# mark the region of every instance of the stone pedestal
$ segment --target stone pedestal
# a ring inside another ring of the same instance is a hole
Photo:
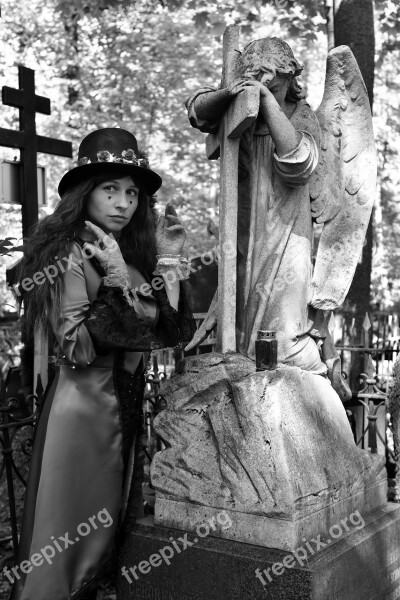
[[[122,600],[395,600],[400,597],[400,505],[390,503],[363,519],[362,515],[347,532],[343,526],[342,536],[337,529],[333,540],[317,550],[317,542],[309,539],[292,553],[227,540],[188,534],[183,531],[139,523],[127,538],[120,557],[120,567],[125,567],[125,577],[119,572],[118,585]],[[169,565],[161,556],[162,550],[168,557]]]
[[[169,446],[154,457],[151,469],[152,483],[156,490],[155,524],[192,531],[208,517],[225,510],[233,523],[229,529],[212,531],[210,535],[285,550],[294,550],[306,539],[321,534],[356,510],[365,515],[386,503],[387,481],[383,458],[356,447],[343,405],[327,379],[295,367],[281,366],[273,371],[256,372],[254,362],[238,354],[226,355],[210,354],[186,359],[184,372],[171,380],[162,388],[168,407],[156,418],[155,430]]]

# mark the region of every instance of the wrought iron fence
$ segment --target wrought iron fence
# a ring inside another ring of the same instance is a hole
[[[16,555],[18,548],[18,525],[15,490],[17,480],[25,487],[26,481],[21,469],[17,464],[16,457],[19,453],[30,457],[33,441],[34,430],[40,402],[40,396],[30,395],[24,396],[21,389],[19,371],[18,367],[11,367],[8,372],[6,378],[0,381],[0,447],[1,451],[0,474],[0,483],[5,473],[7,491],[9,516],[11,528],[11,536],[3,538],[2,543],[12,540],[12,553],[4,556],[1,562],[3,563]]]
[[[5,379],[7,375],[9,368],[14,366],[18,366],[20,362],[20,356],[19,351],[21,347],[20,333],[19,329],[17,316],[11,317],[4,317],[0,319],[0,379]]]
[[[343,374],[348,380],[353,393],[352,399],[346,406],[356,442],[361,447],[372,452],[387,455],[388,472],[393,461],[393,446],[390,425],[390,416],[387,405],[387,394],[392,380],[393,366],[400,352],[400,333],[398,316],[381,312],[366,314],[361,325],[356,329],[355,319],[352,315],[340,313],[331,316],[329,324],[330,332],[341,357]]]
[[[350,370],[353,355],[358,355],[360,370],[353,379],[356,383],[351,401],[345,405],[356,444],[370,452],[387,455],[388,473],[394,461],[392,439],[390,428],[390,416],[387,409],[387,394],[392,375],[393,365],[400,351],[400,333],[397,315],[374,314],[365,316],[361,331],[356,331],[354,318],[341,314],[332,316],[329,325],[332,336],[342,359],[344,375],[350,380]],[[2,380],[0,398],[0,441],[2,456],[0,467],[0,481],[6,477],[13,549],[14,553],[18,545],[17,518],[15,504],[15,479],[25,485],[25,480],[15,461],[15,454],[21,452],[29,455],[42,391],[39,385],[38,396],[21,397],[21,392],[11,385],[12,374],[19,370],[13,365],[19,361],[19,356],[15,349],[20,342],[11,328],[13,335],[12,343],[2,348],[0,356],[6,356],[4,360],[9,368],[8,379],[0,376]],[[151,511],[152,494],[148,471],[154,454],[163,447],[162,442],[155,434],[153,428],[154,417],[166,406],[162,393],[162,383],[172,375],[176,365],[186,354],[182,351],[165,349],[153,352],[151,369],[146,373],[146,385],[143,407],[143,420],[144,434],[142,447],[147,459],[147,499]],[[198,354],[215,350],[216,339],[215,331],[192,353]],[[198,327],[206,315],[196,312],[195,317]],[[17,433],[23,430],[27,433],[22,438]],[[6,338],[3,327],[2,336]]]

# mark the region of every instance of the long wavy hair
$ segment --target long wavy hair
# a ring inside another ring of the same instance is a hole
[[[91,192],[103,182],[124,177],[127,173],[121,173],[118,169],[114,172],[91,177],[77,184],[66,191],[52,214],[37,223],[31,235],[25,243],[25,255],[18,268],[18,280],[22,281],[25,277],[32,279],[35,274],[42,273],[45,268],[54,265],[58,273],[52,284],[47,276],[42,284],[34,284],[32,290],[27,292],[22,289],[18,300],[24,307],[22,322],[22,337],[25,344],[32,343],[35,326],[41,326],[44,332],[50,332],[60,314],[64,289],[64,280],[56,263],[70,255],[72,245],[81,235],[85,226],[84,220],[89,220],[86,207]],[[134,266],[148,279],[151,275],[156,263],[155,224],[156,217],[155,206],[155,197],[147,195],[144,190],[139,188],[138,206],[131,220],[121,231],[118,241],[120,249],[126,263]]]

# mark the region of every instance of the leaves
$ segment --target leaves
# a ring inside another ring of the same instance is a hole
[[[321,0],[286,0],[244,0],[239,3],[233,0],[164,0],[19,0],[2,0],[2,84],[16,86],[17,62],[35,69],[37,93],[52,98],[52,116],[37,116],[37,127],[40,134],[73,141],[75,157],[81,138],[96,128],[119,126],[130,130],[137,136],[140,146],[149,153],[150,166],[161,174],[164,182],[158,196],[160,209],[172,200],[188,232],[188,250],[193,255],[212,247],[213,241],[206,232],[208,220],[217,213],[219,182],[219,163],[205,159],[204,135],[190,127],[184,106],[185,99],[202,85],[218,85],[221,77],[222,61],[222,34],[226,24],[242,23],[242,46],[252,39],[269,35],[280,35],[291,44],[295,53],[305,64],[303,79],[313,109],[318,106],[322,92],[327,48],[325,30],[325,3]],[[389,257],[400,255],[400,233],[396,228],[400,203],[396,176],[399,153],[400,116],[398,106],[399,45],[397,32],[400,7],[396,1],[382,0],[377,4],[378,44],[375,101],[377,139],[381,156],[387,142],[385,165],[381,170],[385,193],[382,198],[382,239],[389,243],[378,269],[388,269]],[[49,205],[54,206],[58,202],[57,185],[61,175],[73,164],[65,159],[40,155],[38,162],[46,167]],[[0,237],[21,235],[9,212],[3,218],[0,211]],[[1,127],[18,128],[17,110],[3,106]],[[400,258],[389,273],[400,272]],[[12,248],[4,245],[7,262]]]
[[[5,239],[4,240],[0,239],[0,255],[9,255],[9,251],[14,247],[11,241],[17,239],[13,237],[9,237]]]

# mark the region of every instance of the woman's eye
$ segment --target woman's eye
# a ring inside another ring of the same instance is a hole
[[[131,189],[133,190],[128,190],[127,194],[133,197],[136,197],[138,193],[139,192],[135,189]]]
[[[104,187],[104,190],[109,191],[115,191],[115,189],[116,189],[114,185],[108,185]]]

